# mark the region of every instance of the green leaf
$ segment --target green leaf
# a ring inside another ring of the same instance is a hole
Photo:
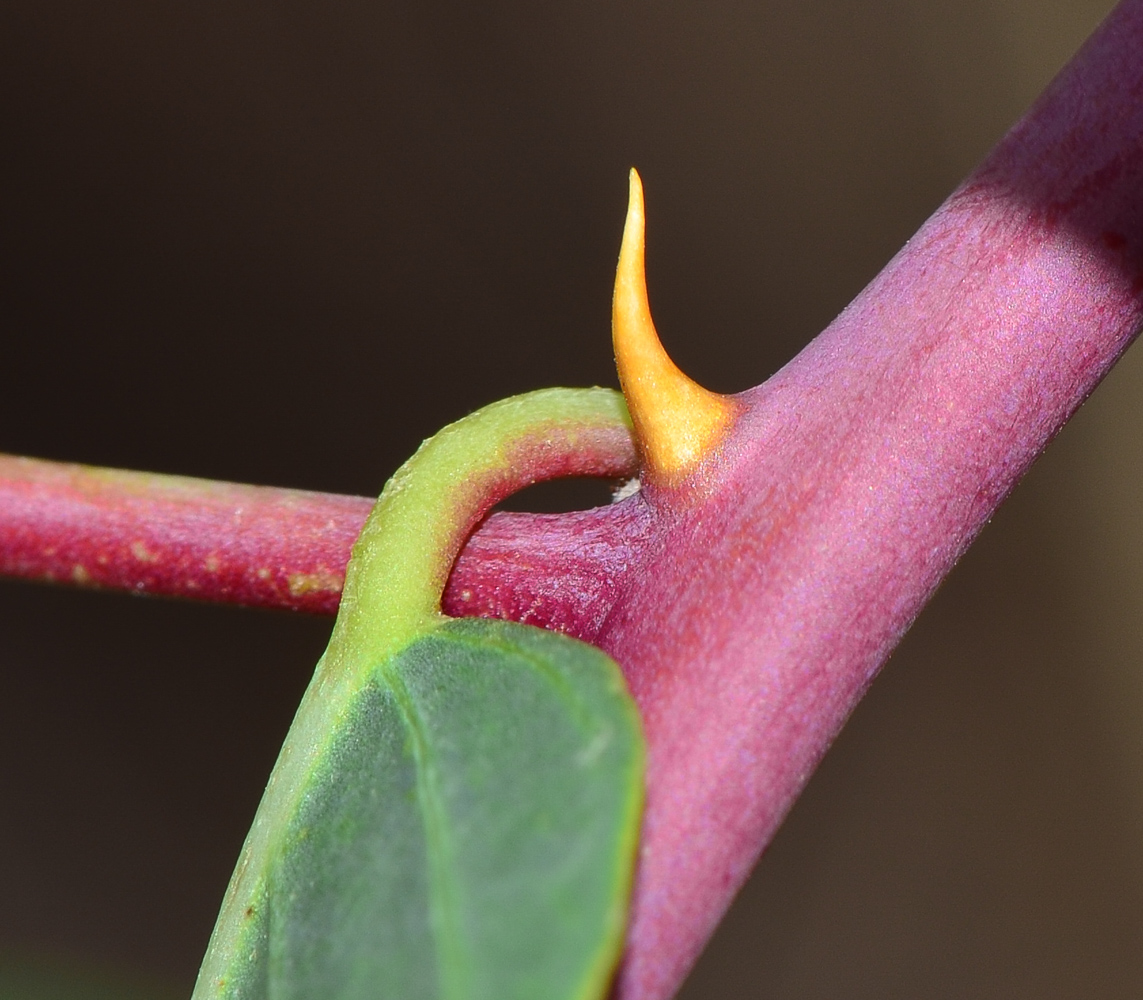
[[[525,626],[489,621],[453,621],[405,649],[362,690],[294,821],[272,881],[268,942],[268,994],[276,998],[457,997],[505,1000],[597,996],[606,984],[625,911],[630,857],[637,826],[641,760],[638,724],[613,661],[587,644]]]
[[[490,503],[488,483],[504,485],[507,469],[532,447],[573,449],[584,428],[626,420],[613,395],[600,390],[558,390],[521,397],[487,408],[433,437],[389,483],[355,548],[338,623],[282,751],[227,894],[195,991],[195,1000],[379,1000],[593,1000],[604,995],[621,948],[641,811],[644,748],[638,716],[616,664],[599,650],[565,636],[507,622],[449,619],[439,613],[440,590],[469,526]]]

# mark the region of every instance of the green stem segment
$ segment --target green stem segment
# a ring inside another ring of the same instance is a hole
[[[454,561],[472,528],[495,503],[524,486],[556,474],[614,474],[616,470],[590,468],[590,441],[601,434],[630,433],[630,419],[622,396],[611,389],[546,389],[496,402],[445,428],[426,441],[385,486],[354,547],[338,615],[326,657],[338,656],[347,643],[357,656],[366,651],[373,660],[380,661],[445,619],[440,613],[441,596]]]

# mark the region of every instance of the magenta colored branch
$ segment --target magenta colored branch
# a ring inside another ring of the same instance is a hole
[[[747,409],[711,473],[709,499],[682,516],[657,518],[655,536],[598,640],[626,668],[650,741],[648,800],[629,948],[617,991],[622,1000],[661,1000],[671,995],[861,694],[925,602],[1018,479],[1137,334],[1143,315],[1143,1],[1130,0],[1119,7],[1000,146],[833,324],[772,380],[740,397]]]

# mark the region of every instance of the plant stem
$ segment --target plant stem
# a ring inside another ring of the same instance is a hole
[[[737,397],[745,411],[726,443],[703,505],[658,532],[598,640],[623,666],[643,716],[649,747],[648,798],[627,957],[616,992],[621,1000],[663,1000],[675,990],[850,712],[926,601],[1014,485],[1137,335],[1143,312],[1143,1],[1129,0],[1118,7],[1018,125],[834,323],[767,383]]]
[[[350,550],[372,506],[371,499],[227,483],[0,456],[0,573],[9,576],[99,588],[332,615],[336,612]]]
[[[338,609],[349,554],[376,500],[370,498],[258,486],[95,467],[0,455],[0,576],[84,587],[334,616]],[[623,526],[590,511],[562,516],[498,513],[486,519],[469,540],[448,583],[443,608],[449,615],[493,617],[529,622],[590,640],[609,603],[609,586],[627,560],[639,526],[629,518]],[[615,478],[632,473],[634,458],[629,436],[608,433],[586,442],[577,468],[550,461],[537,475],[593,474]]]

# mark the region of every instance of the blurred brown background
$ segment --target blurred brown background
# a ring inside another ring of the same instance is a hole
[[[649,197],[649,284],[660,333],[682,367],[711,388],[733,392],[763,380],[832,319],[1020,114],[1112,5],[1106,0],[773,0],[581,0],[577,3],[241,0],[8,0],[0,9],[0,451],[338,492],[372,493],[425,435],[483,402],[543,385],[614,384],[608,340],[610,286],[631,163],[641,168]],[[1143,360],[1130,354],[1001,512],[913,630],[823,765],[682,994],[699,998],[1138,998],[1143,969]],[[188,994],[225,883],[285,727],[329,629],[328,621],[0,583],[0,949],[125,969]]]

